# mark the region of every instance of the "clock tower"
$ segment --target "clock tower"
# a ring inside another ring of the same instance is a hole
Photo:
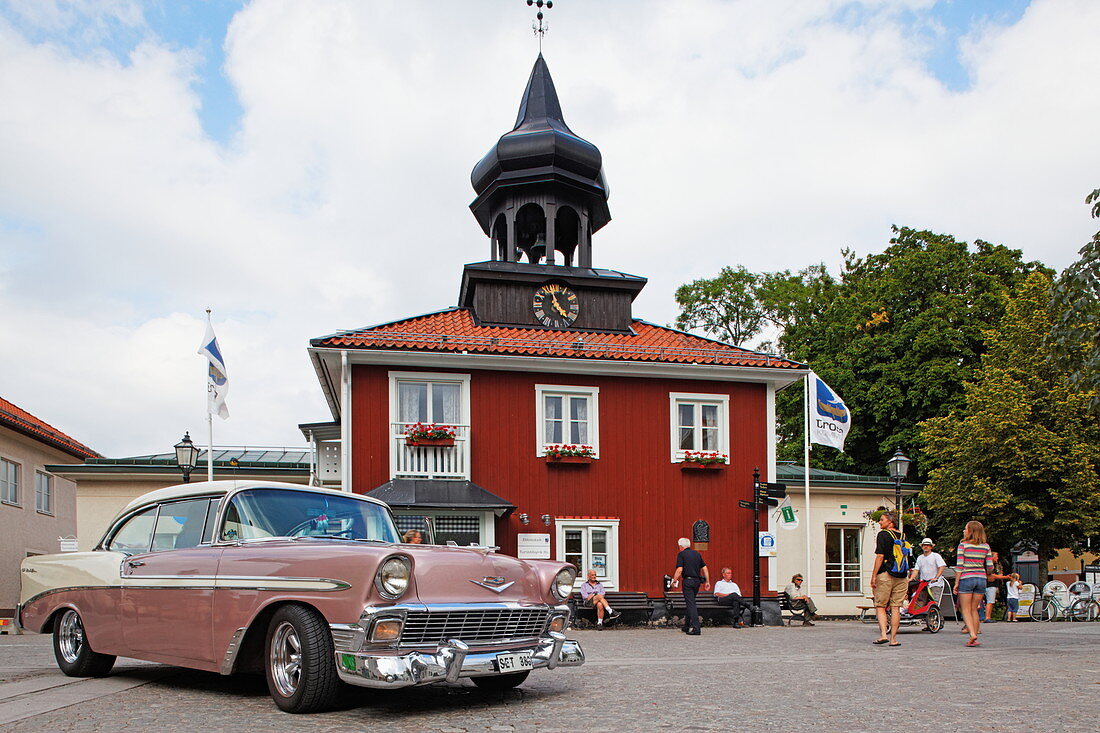
[[[579,331],[631,332],[631,304],[647,279],[610,270],[592,268],[592,235],[609,222],[608,193],[599,149],[571,131],[566,124],[545,59],[539,54],[522,98],[514,129],[504,134],[473,170],[471,178],[477,197],[469,207],[490,241],[490,260],[464,266],[459,306],[471,308],[477,324]]]

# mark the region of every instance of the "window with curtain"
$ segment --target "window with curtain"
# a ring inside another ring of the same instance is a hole
[[[678,460],[685,451],[717,452],[728,455],[729,448],[728,421],[728,397],[724,395],[707,395],[673,394],[671,398],[671,405],[673,460]]]
[[[568,444],[590,445],[598,456],[598,388],[551,385],[536,385],[536,411],[538,444],[535,453],[541,456],[544,446]]]
[[[849,526],[827,526],[825,542],[825,571],[826,593],[861,593],[861,539],[863,527]]]
[[[456,425],[462,423],[461,384],[456,382],[416,381],[402,380],[397,382],[397,411],[398,421],[402,423],[430,423]]]

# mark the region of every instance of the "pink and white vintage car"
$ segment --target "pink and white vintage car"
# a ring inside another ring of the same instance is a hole
[[[402,544],[391,514],[385,503],[347,493],[271,482],[219,481],[183,485],[154,491],[134,500],[117,516],[94,551],[27,558],[21,565],[22,591],[16,622],[28,630],[53,633],[55,657],[63,673],[72,676],[106,676],[118,655],[227,674],[264,670],[273,701],[285,712],[321,711],[334,703],[341,682],[376,688],[393,688],[469,678],[483,688],[506,689],[522,683],[533,669],[583,665],[582,646],[563,635],[570,617],[566,601],[573,588],[575,568],[557,561],[523,561],[495,553],[492,548]]]

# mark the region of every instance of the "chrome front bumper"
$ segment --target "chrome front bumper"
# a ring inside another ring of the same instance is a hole
[[[439,646],[435,652],[383,653],[335,651],[336,665],[341,681],[354,685],[375,688],[396,688],[447,681],[455,682],[464,677],[489,676],[499,674],[496,667],[497,655],[530,651],[533,669],[553,669],[559,666],[579,666],[585,662],[584,651],[578,642],[566,639],[562,633],[548,632],[547,636],[532,644],[507,646],[486,651],[471,651],[468,645],[455,638]]]

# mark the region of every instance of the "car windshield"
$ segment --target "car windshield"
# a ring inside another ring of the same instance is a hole
[[[388,542],[399,542],[399,536],[390,514],[384,506],[348,496],[270,488],[244,490],[233,497],[226,511],[220,536],[223,541],[258,539],[273,537],[336,537],[353,540],[370,540]]]

